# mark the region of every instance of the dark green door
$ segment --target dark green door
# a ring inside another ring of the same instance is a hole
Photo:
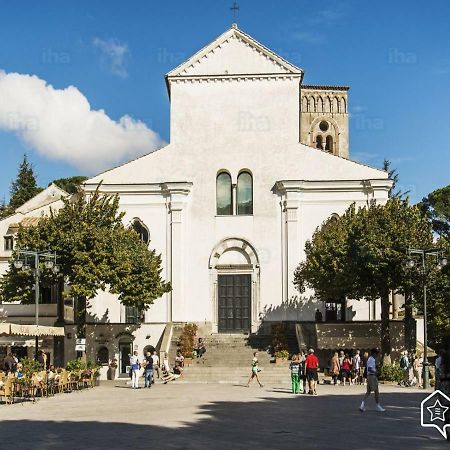
[[[250,331],[251,293],[251,275],[218,275],[218,312],[219,322],[218,324],[219,332]]]

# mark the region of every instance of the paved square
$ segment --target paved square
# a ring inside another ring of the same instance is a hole
[[[0,433],[2,446],[20,449],[152,449],[288,449],[292,448],[357,449],[435,449],[448,448],[448,444],[436,431],[420,428],[420,402],[426,395],[418,390],[381,386],[383,404],[387,409],[386,413],[375,413],[373,399],[368,402],[368,411],[362,415],[358,409],[364,389],[358,386],[319,386],[319,396],[291,395],[286,386],[245,387],[219,384],[155,384],[153,388],[133,390],[121,383],[104,382],[101,387],[40,400],[35,404],[0,405]]]

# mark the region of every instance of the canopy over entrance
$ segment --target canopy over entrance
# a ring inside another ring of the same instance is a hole
[[[37,325],[28,325],[8,323],[0,323],[0,336],[34,336],[32,337],[41,336],[65,336],[64,327],[45,326]]]

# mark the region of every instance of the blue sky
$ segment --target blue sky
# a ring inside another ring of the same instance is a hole
[[[434,189],[449,184],[450,151],[449,102],[450,55],[448,19],[450,15],[450,1],[437,0],[426,3],[401,1],[325,1],[319,2],[284,0],[273,2],[241,0],[238,27],[304,70],[306,84],[341,84],[350,86],[350,154],[352,159],[380,167],[384,158],[389,158],[400,173],[402,189],[411,191],[412,200],[416,201]],[[142,122],[161,137],[148,134],[153,146],[169,139],[169,104],[163,75],[232,25],[231,1],[209,0],[160,2],[152,1],[36,1],[2,2],[0,21],[0,70],[37,76],[59,90],[73,85],[79,92],[80,106],[84,95],[93,110],[104,110],[105,115],[116,121],[127,115]],[[0,131],[0,149],[2,157],[0,168],[0,198],[8,196],[10,184],[25,151],[33,163],[41,186],[53,179],[78,174],[95,174],[99,162],[80,162],[80,155],[62,156],[47,146],[39,150],[3,127]],[[100,118],[107,134],[116,125],[105,124],[106,116]],[[77,139],[76,130],[67,133],[67,139]],[[119,159],[128,159],[125,153]]]

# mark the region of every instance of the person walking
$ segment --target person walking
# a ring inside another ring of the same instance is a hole
[[[380,412],[384,412],[386,410],[380,405],[379,396],[379,392],[377,374],[377,357],[379,353],[378,349],[375,348],[371,350],[371,356],[368,358],[366,367],[367,371],[367,391],[365,395],[359,408],[361,412],[365,412],[366,408],[365,404],[369,397],[372,391],[374,392],[376,404],[376,410]]]
[[[292,393],[294,394],[298,394],[299,392],[299,380],[300,364],[298,355],[293,355],[292,360],[289,366],[289,367],[291,374]]]
[[[336,387],[340,371],[339,360],[337,351],[336,351],[331,359],[330,366],[330,371],[333,383]]]
[[[246,386],[247,387],[249,387],[251,380],[252,382],[255,377],[261,388],[263,387],[263,385],[260,381],[259,376],[258,378],[258,373],[260,370],[258,367],[258,363],[257,354],[256,350],[253,354],[253,357],[251,367],[251,374]]]
[[[130,363],[132,375],[132,388],[134,389],[138,389],[139,387],[139,376],[140,364],[137,351],[134,351],[133,355],[130,355]]]
[[[310,348],[308,352],[309,353],[305,360],[306,377],[308,381],[309,393],[311,395],[317,395],[316,387],[318,380],[318,370],[319,362],[317,357],[314,353],[314,349]]]
[[[144,361],[144,387],[146,387],[151,388],[153,383],[153,359],[150,351],[147,351],[146,354]]]
[[[364,352],[361,363],[361,376],[362,384],[365,385],[367,384],[367,363],[369,356],[368,351]]]

